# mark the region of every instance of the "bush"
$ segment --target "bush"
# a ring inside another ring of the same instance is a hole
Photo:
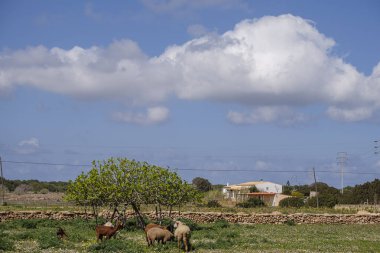
[[[251,198],[246,201],[241,203],[236,204],[236,207],[247,208],[251,208],[263,206],[266,204],[260,199],[256,198]]]
[[[338,202],[337,197],[333,195],[330,194],[326,195],[322,195],[322,194],[318,196],[319,207],[327,207],[331,208],[335,206]],[[307,204],[308,206],[313,207],[317,207],[317,201],[316,197],[311,197],[313,198],[308,199]]]
[[[302,198],[294,197],[290,197],[285,199],[284,199],[279,202],[279,206],[282,207],[294,207],[299,208],[305,205],[305,204]]]
[[[36,229],[37,227],[38,221],[34,220],[23,220],[21,221],[21,225],[23,228],[30,229]]]
[[[214,222],[214,226],[212,227],[219,229],[224,228],[228,228],[230,226],[229,222],[223,219],[220,219]]]
[[[41,249],[45,249],[55,247],[59,247],[61,244],[62,246],[62,241],[60,241],[57,237],[54,230],[54,232],[53,232],[46,230],[44,231],[39,233],[38,238],[39,245]]]
[[[206,205],[207,207],[212,208],[217,208],[221,207],[221,204],[216,200],[210,200]]]
[[[206,192],[211,190],[212,189],[212,185],[207,179],[199,177],[197,177],[192,180],[192,184],[196,187],[196,189],[202,192]]]
[[[14,249],[14,245],[13,241],[8,238],[7,239],[7,234],[0,230],[0,252],[6,251],[10,251]]]
[[[296,224],[294,220],[295,219],[287,219],[285,222],[286,225],[291,226],[295,226]]]
[[[259,191],[255,185],[254,185],[250,187],[249,190],[250,193],[259,192]]]
[[[44,188],[40,190],[39,193],[44,194],[48,194],[49,192],[49,190],[45,188]]]
[[[130,218],[126,220],[125,219],[124,229],[128,231],[132,231],[141,230],[141,227],[140,227],[136,217],[132,218]],[[145,216],[144,219],[145,224],[148,224],[150,222]]]
[[[300,193],[302,192],[296,191],[292,191],[291,194],[291,196],[300,198],[304,197],[304,194]]]

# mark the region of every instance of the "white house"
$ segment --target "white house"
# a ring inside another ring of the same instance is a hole
[[[222,190],[224,195],[226,199],[229,199],[233,201],[243,201],[249,198],[255,197],[260,199],[264,201],[268,206],[278,206],[280,200],[286,197],[282,193],[282,185],[271,182],[265,181],[254,181],[252,182],[248,182],[232,185],[226,185]],[[257,188],[259,192],[254,192],[250,193],[249,189],[254,186]]]

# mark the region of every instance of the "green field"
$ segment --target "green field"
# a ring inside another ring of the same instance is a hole
[[[274,225],[243,225],[229,224],[225,222],[218,222],[213,224],[190,224],[193,230],[191,242],[196,252],[367,252],[380,252],[380,225],[296,225],[292,224]],[[14,220],[0,223],[0,251],[19,252],[139,252],[177,252],[176,243],[170,242],[165,245],[161,245],[147,248],[143,232],[130,225],[120,232],[116,238],[100,243],[96,242],[94,227],[94,221],[87,222],[83,220],[57,221],[52,220]],[[56,231],[59,226],[63,227],[69,236],[67,240],[61,241],[56,238]]]

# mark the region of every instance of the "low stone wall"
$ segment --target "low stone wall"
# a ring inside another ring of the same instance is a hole
[[[181,218],[179,217],[190,219],[197,223],[210,223],[222,219],[231,223],[250,224],[282,224],[292,219],[296,224],[380,224],[380,214],[307,214],[303,213],[287,214],[276,213],[268,214],[263,214],[229,213],[207,212],[172,212],[172,219]],[[95,217],[91,214],[86,214],[83,212],[33,211],[2,211],[0,214],[0,222],[17,219],[46,219],[65,220],[77,218],[84,218],[86,217],[91,218]],[[153,221],[156,217],[154,212],[143,213]],[[109,212],[103,212],[98,215],[108,219],[112,214]],[[134,217],[134,213],[130,211],[126,213],[126,217],[129,218]],[[168,214],[166,211],[163,216],[168,218]]]

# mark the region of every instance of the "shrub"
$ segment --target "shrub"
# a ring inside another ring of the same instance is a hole
[[[335,206],[338,202],[337,197],[333,195],[330,194],[326,195],[322,195],[322,194],[318,196],[319,207],[327,207],[331,208]],[[317,201],[316,197],[311,197],[313,198],[308,199],[307,204],[308,206],[313,207],[317,207]]]
[[[23,228],[30,229],[36,229],[37,227],[38,221],[34,220],[23,220],[21,221],[21,225]]]
[[[55,247],[62,245],[62,241],[59,240],[56,236],[56,234],[50,231],[46,230],[43,231],[39,233],[37,240],[41,249],[45,249]]]
[[[298,208],[304,206],[305,204],[302,198],[294,197],[290,197],[285,199],[284,199],[279,202],[279,206],[282,207],[294,207]]]
[[[206,192],[211,190],[212,189],[212,185],[207,179],[199,177],[197,177],[192,180],[192,184],[195,185],[196,189],[197,189],[202,192]]]
[[[285,222],[286,225],[291,226],[295,226],[296,224],[294,220],[295,219],[287,219]]]
[[[217,208],[221,207],[221,204],[216,200],[212,200],[208,201],[208,202],[206,206],[210,208]]]
[[[214,226],[213,227],[218,229],[223,228],[228,228],[230,226],[229,222],[223,219],[220,219],[214,222]]]
[[[40,190],[39,193],[44,194],[48,194],[49,192],[49,190],[45,188],[44,188]]]
[[[254,185],[250,187],[249,190],[250,193],[259,192],[259,191],[255,185]]]
[[[256,207],[263,206],[265,205],[263,201],[261,199],[255,198],[251,198],[246,201],[241,203],[236,204],[236,207],[247,208],[252,208]]]
[[[4,232],[0,230],[0,252],[6,251],[10,251],[14,249],[14,244],[12,240],[10,240]]]
[[[132,218],[130,218],[125,220],[124,227],[125,230],[130,231],[141,230],[141,226],[140,228],[138,221],[136,217]],[[144,219],[145,224],[148,224],[150,222],[145,216]]]
[[[296,191],[292,191],[291,194],[291,196],[300,198],[304,197],[304,194],[300,193],[302,192]]]

